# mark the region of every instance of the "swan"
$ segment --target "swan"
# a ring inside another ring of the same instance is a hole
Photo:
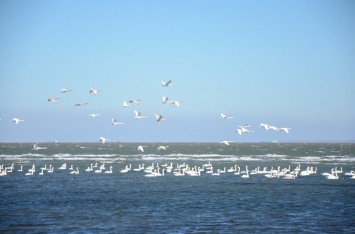
[[[25,121],[18,118],[14,118],[13,117],[12,122],[16,122],[14,123],[19,124],[20,122],[24,122]]]
[[[113,173],[112,170],[112,166],[110,166],[110,170],[104,172],[107,174],[112,174]]]
[[[148,147],[146,146],[139,145],[137,148],[137,150],[142,151],[140,152],[144,152],[144,147]]]
[[[163,99],[162,103],[164,104],[168,102],[169,98],[165,96],[161,99]]]
[[[73,90],[62,88],[61,89],[60,93],[65,93],[73,91]]]
[[[130,107],[132,105],[130,105],[125,101],[123,101],[122,106],[122,107],[126,108],[124,107]]]
[[[130,102],[128,103],[134,103],[138,105],[140,104],[138,103],[142,100],[138,99],[132,99],[128,101]]]
[[[222,144],[228,145],[229,146],[231,144],[228,144],[234,142],[232,141],[228,141],[225,140],[220,142]]]
[[[342,166],[340,170],[337,170],[337,167],[335,167],[335,172],[338,173],[343,173]]]
[[[161,81],[163,87],[165,87],[172,86],[171,81],[171,80],[166,81],[168,82]]]
[[[351,170],[351,171],[344,174],[344,175],[349,176],[354,176],[355,175],[355,171]]]
[[[232,166],[231,168],[226,171],[228,172],[232,173],[230,172],[235,172],[236,171],[238,166],[237,165],[236,163],[233,168]]]
[[[218,168],[217,173],[213,173],[210,175],[215,176],[220,176],[220,168],[219,170]]]
[[[79,103],[76,103],[75,106],[84,106],[88,104],[87,102],[83,103],[83,102]]]
[[[51,173],[53,173],[54,169],[55,168],[51,165],[50,164],[48,171],[46,172]]]
[[[115,119],[112,119],[111,121],[111,125],[121,125],[124,123],[119,122]]]
[[[74,169],[72,164],[68,170],[73,171]]]
[[[18,172],[22,172],[23,170],[23,166],[21,165],[19,170],[18,168]]]
[[[156,114],[155,115],[156,121],[158,122],[163,120],[167,120],[165,119],[164,119],[162,115]]]
[[[76,167],[76,171],[71,171],[70,174],[79,174],[79,167]]]
[[[326,176],[327,179],[339,179],[338,175],[337,174],[336,170],[332,172],[335,172],[330,175]]]
[[[100,169],[93,171],[96,173],[102,173],[103,168],[101,166]]]
[[[119,172],[122,173],[126,173],[130,171],[131,169],[131,164],[127,165],[126,165],[125,169],[123,169]]]
[[[101,91],[96,89],[91,88],[89,91],[90,94],[94,94],[96,96],[98,93],[98,91]]]
[[[255,131],[248,130],[247,127],[249,127],[249,125],[245,125],[243,126],[239,126],[239,128],[234,132],[238,132],[239,135],[241,135],[245,133],[251,133]]]
[[[246,170],[246,174],[244,174],[240,177],[243,178],[249,178],[249,172],[250,171]]]
[[[100,114],[89,114],[91,115],[87,115],[92,118],[97,118],[95,117],[100,116]]]
[[[34,171],[32,169],[32,171],[25,174],[27,176],[33,175]]]
[[[174,176],[185,176],[185,170],[181,170],[183,171],[174,172]]]
[[[48,98],[47,101],[50,102],[56,103],[58,99],[59,100],[61,98],[52,97],[50,98]]]
[[[168,146],[160,146],[156,148],[158,149],[156,150],[167,150]]]
[[[106,141],[110,139],[107,138],[101,137],[99,138],[99,142],[102,142],[104,145]]]
[[[222,116],[219,118],[224,119],[230,119],[235,118],[233,116],[229,116],[224,114],[224,113],[219,114]]]
[[[278,128],[278,131],[283,131],[287,133],[289,133],[289,130],[291,130],[291,128]]]
[[[47,147],[40,147],[36,144],[35,143],[32,150],[38,150],[43,149],[47,149]]]
[[[89,172],[93,171],[93,163],[91,163],[91,165],[84,171]]]
[[[143,116],[142,117],[141,112],[134,110],[135,116],[134,118],[138,119],[145,118],[148,116]]]
[[[44,175],[44,169],[42,168],[40,173],[38,174],[40,175]]]
[[[137,167],[139,168],[135,168],[132,170],[136,172],[144,170],[144,164],[141,164]]]

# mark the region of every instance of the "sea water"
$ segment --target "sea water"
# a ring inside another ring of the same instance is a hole
[[[2,168],[14,166],[12,171],[0,177],[0,233],[247,233],[279,233],[283,232],[302,233],[355,233],[355,180],[344,174],[355,169],[355,144],[343,143],[232,143],[228,146],[218,143],[109,143],[104,144],[94,143],[43,143],[38,145],[46,149],[33,150],[33,143],[0,143],[0,163]],[[203,168],[204,164],[212,165],[214,174],[219,170],[234,168],[236,164],[242,171],[260,169],[272,170],[288,168],[292,171],[299,167],[301,171],[311,167],[316,172],[307,176],[298,176],[292,180],[286,180],[282,177],[268,178],[263,174],[251,174],[247,178],[227,172],[216,176],[206,173],[207,169],[201,172],[200,176],[175,176],[165,171],[164,176],[150,177],[143,171],[137,172],[133,170],[143,164],[162,169],[169,165],[178,168]],[[330,180],[321,174],[336,168],[344,173],[338,173],[339,179]],[[100,173],[84,171],[97,163],[98,167],[104,164],[106,168]],[[42,167],[49,168],[51,164],[54,169],[53,174],[44,169],[43,175],[39,175]],[[24,175],[35,165],[35,174],[28,176]],[[130,165],[132,169],[127,173],[119,172]],[[78,166],[79,174],[71,174],[71,164],[75,171]],[[159,145],[168,146],[166,150],[156,150]],[[139,145],[144,145],[144,152],[136,150]],[[65,162],[68,168],[64,170],[59,169]],[[108,170],[112,166],[112,174],[103,173]],[[23,171],[17,172],[22,165]]]

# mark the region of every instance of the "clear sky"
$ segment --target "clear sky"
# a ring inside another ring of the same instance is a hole
[[[214,0],[150,1],[94,1],[0,0],[0,124],[0,142],[36,142],[57,140],[61,142],[83,141],[96,142],[101,136],[118,141],[215,141],[256,142],[277,140],[281,142],[306,141],[355,141],[355,2],[350,0],[332,0],[218,1]],[[259,128],[260,123],[291,128],[289,134]],[[242,124],[249,124],[254,132],[240,135],[234,131]],[[123,108],[121,102],[136,98],[141,100],[139,105]],[[162,103],[163,95],[180,102],[180,107]],[[149,117],[143,119],[134,119],[134,109]],[[166,81],[172,79],[173,87],[162,87],[161,80]],[[154,113],[163,115],[167,120],[159,122],[155,121]],[[236,117],[233,119],[220,119],[220,112]],[[123,125],[111,126],[111,118],[119,120]],[[17,125],[11,121],[14,116],[25,121]],[[89,88],[100,89],[98,95],[89,94]],[[46,101],[51,97],[61,98],[56,104]],[[60,88],[73,89],[73,92],[62,94]],[[89,102],[87,106],[75,107],[77,102]],[[95,119],[87,116],[94,113],[102,114]]]

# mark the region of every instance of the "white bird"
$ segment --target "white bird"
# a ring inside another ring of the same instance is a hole
[[[287,133],[289,133],[289,130],[291,130],[291,128],[278,128],[278,131],[283,131]]]
[[[110,166],[110,170],[104,172],[107,174],[112,174],[113,173],[112,170],[112,166]]]
[[[61,89],[60,93],[65,93],[73,91],[73,90],[62,88]]]
[[[17,118],[13,118],[12,121],[12,122],[16,122],[14,123],[19,124],[20,122],[24,122],[25,121]]]
[[[128,101],[130,102],[128,103],[134,103],[138,105],[140,104],[138,103],[142,100],[136,99],[132,99]]]
[[[76,171],[71,171],[70,174],[79,174],[79,167],[76,167]]]
[[[99,140],[100,143],[101,141],[104,145],[106,141],[110,139],[108,139],[103,137],[100,137]]]
[[[83,106],[88,104],[89,103],[85,103],[81,102],[83,103],[76,103],[75,106]]]
[[[145,118],[148,116],[143,116],[142,117],[141,112],[135,110],[134,113],[135,111],[135,117],[133,118],[142,119],[140,118]]]
[[[171,81],[171,80],[167,81],[168,82],[161,81],[163,87],[165,87],[172,86]]]
[[[144,152],[144,147],[148,147],[146,146],[139,145],[137,148],[137,150],[142,151],[140,152]]]
[[[229,116],[224,114],[225,113],[222,113],[220,114],[222,119],[228,119],[235,118],[233,116]]]
[[[160,146],[156,148],[158,149],[156,150],[167,150],[168,146]]]
[[[250,133],[255,131],[248,130],[247,127],[251,127],[249,125],[245,125],[243,126],[239,126],[239,128],[235,131],[239,133],[239,135],[241,135],[245,133]]]
[[[50,98],[48,98],[47,101],[50,102],[56,103],[58,99],[59,100],[61,98],[52,97]]]
[[[261,127],[262,127],[266,130],[269,130],[270,128],[270,126],[266,124],[262,123],[258,126]]]
[[[156,121],[160,121],[165,120],[167,119],[164,119],[162,115],[156,114],[155,115]]]
[[[132,106],[126,103],[128,102],[124,101],[123,101],[123,105],[121,106],[126,107]]]
[[[120,125],[124,123],[119,122],[115,119],[112,119],[112,121],[111,125]]]
[[[234,141],[222,141],[220,142],[221,144],[230,145],[229,143],[232,143]]]
[[[175,107],[179,107],[180,106],[179,101],[171,101],[172,105]]]
[[[98,93],[98,91],[101,91],[96,89],[91,88],[89,91],[90,94],[94,94],[96,96]]]
[[[89,117],[94,118],[98,116],[100,116],[100,114],[90,114]]]
[[[162,104],[163,102],[164,104],[168,102],[169,98],[165,96],[162,98],[163,100]]]
[[[38,150],[43,149],[47,149],[47,147],[40,147],[36,144],[35,143],[32,150]]]

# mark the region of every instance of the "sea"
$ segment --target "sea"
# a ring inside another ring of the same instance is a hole
[[[175,143],[167,142],[141,143],[107,142],[103,143],[38,143],[36,150],[33,143],[0,143],[0,233],[318,233],[355,233],[355,175],[355,143],[242,143],[232,142],[227,145],[219,143]],[[140,144],[145,152],[137,150]],[[327,179],[330,174],[337,179]],[[286,179],[286,174],[295,176]],[[104,173],[112,168],[112,173]],[[166,149],[157,149],[164,145]]]

